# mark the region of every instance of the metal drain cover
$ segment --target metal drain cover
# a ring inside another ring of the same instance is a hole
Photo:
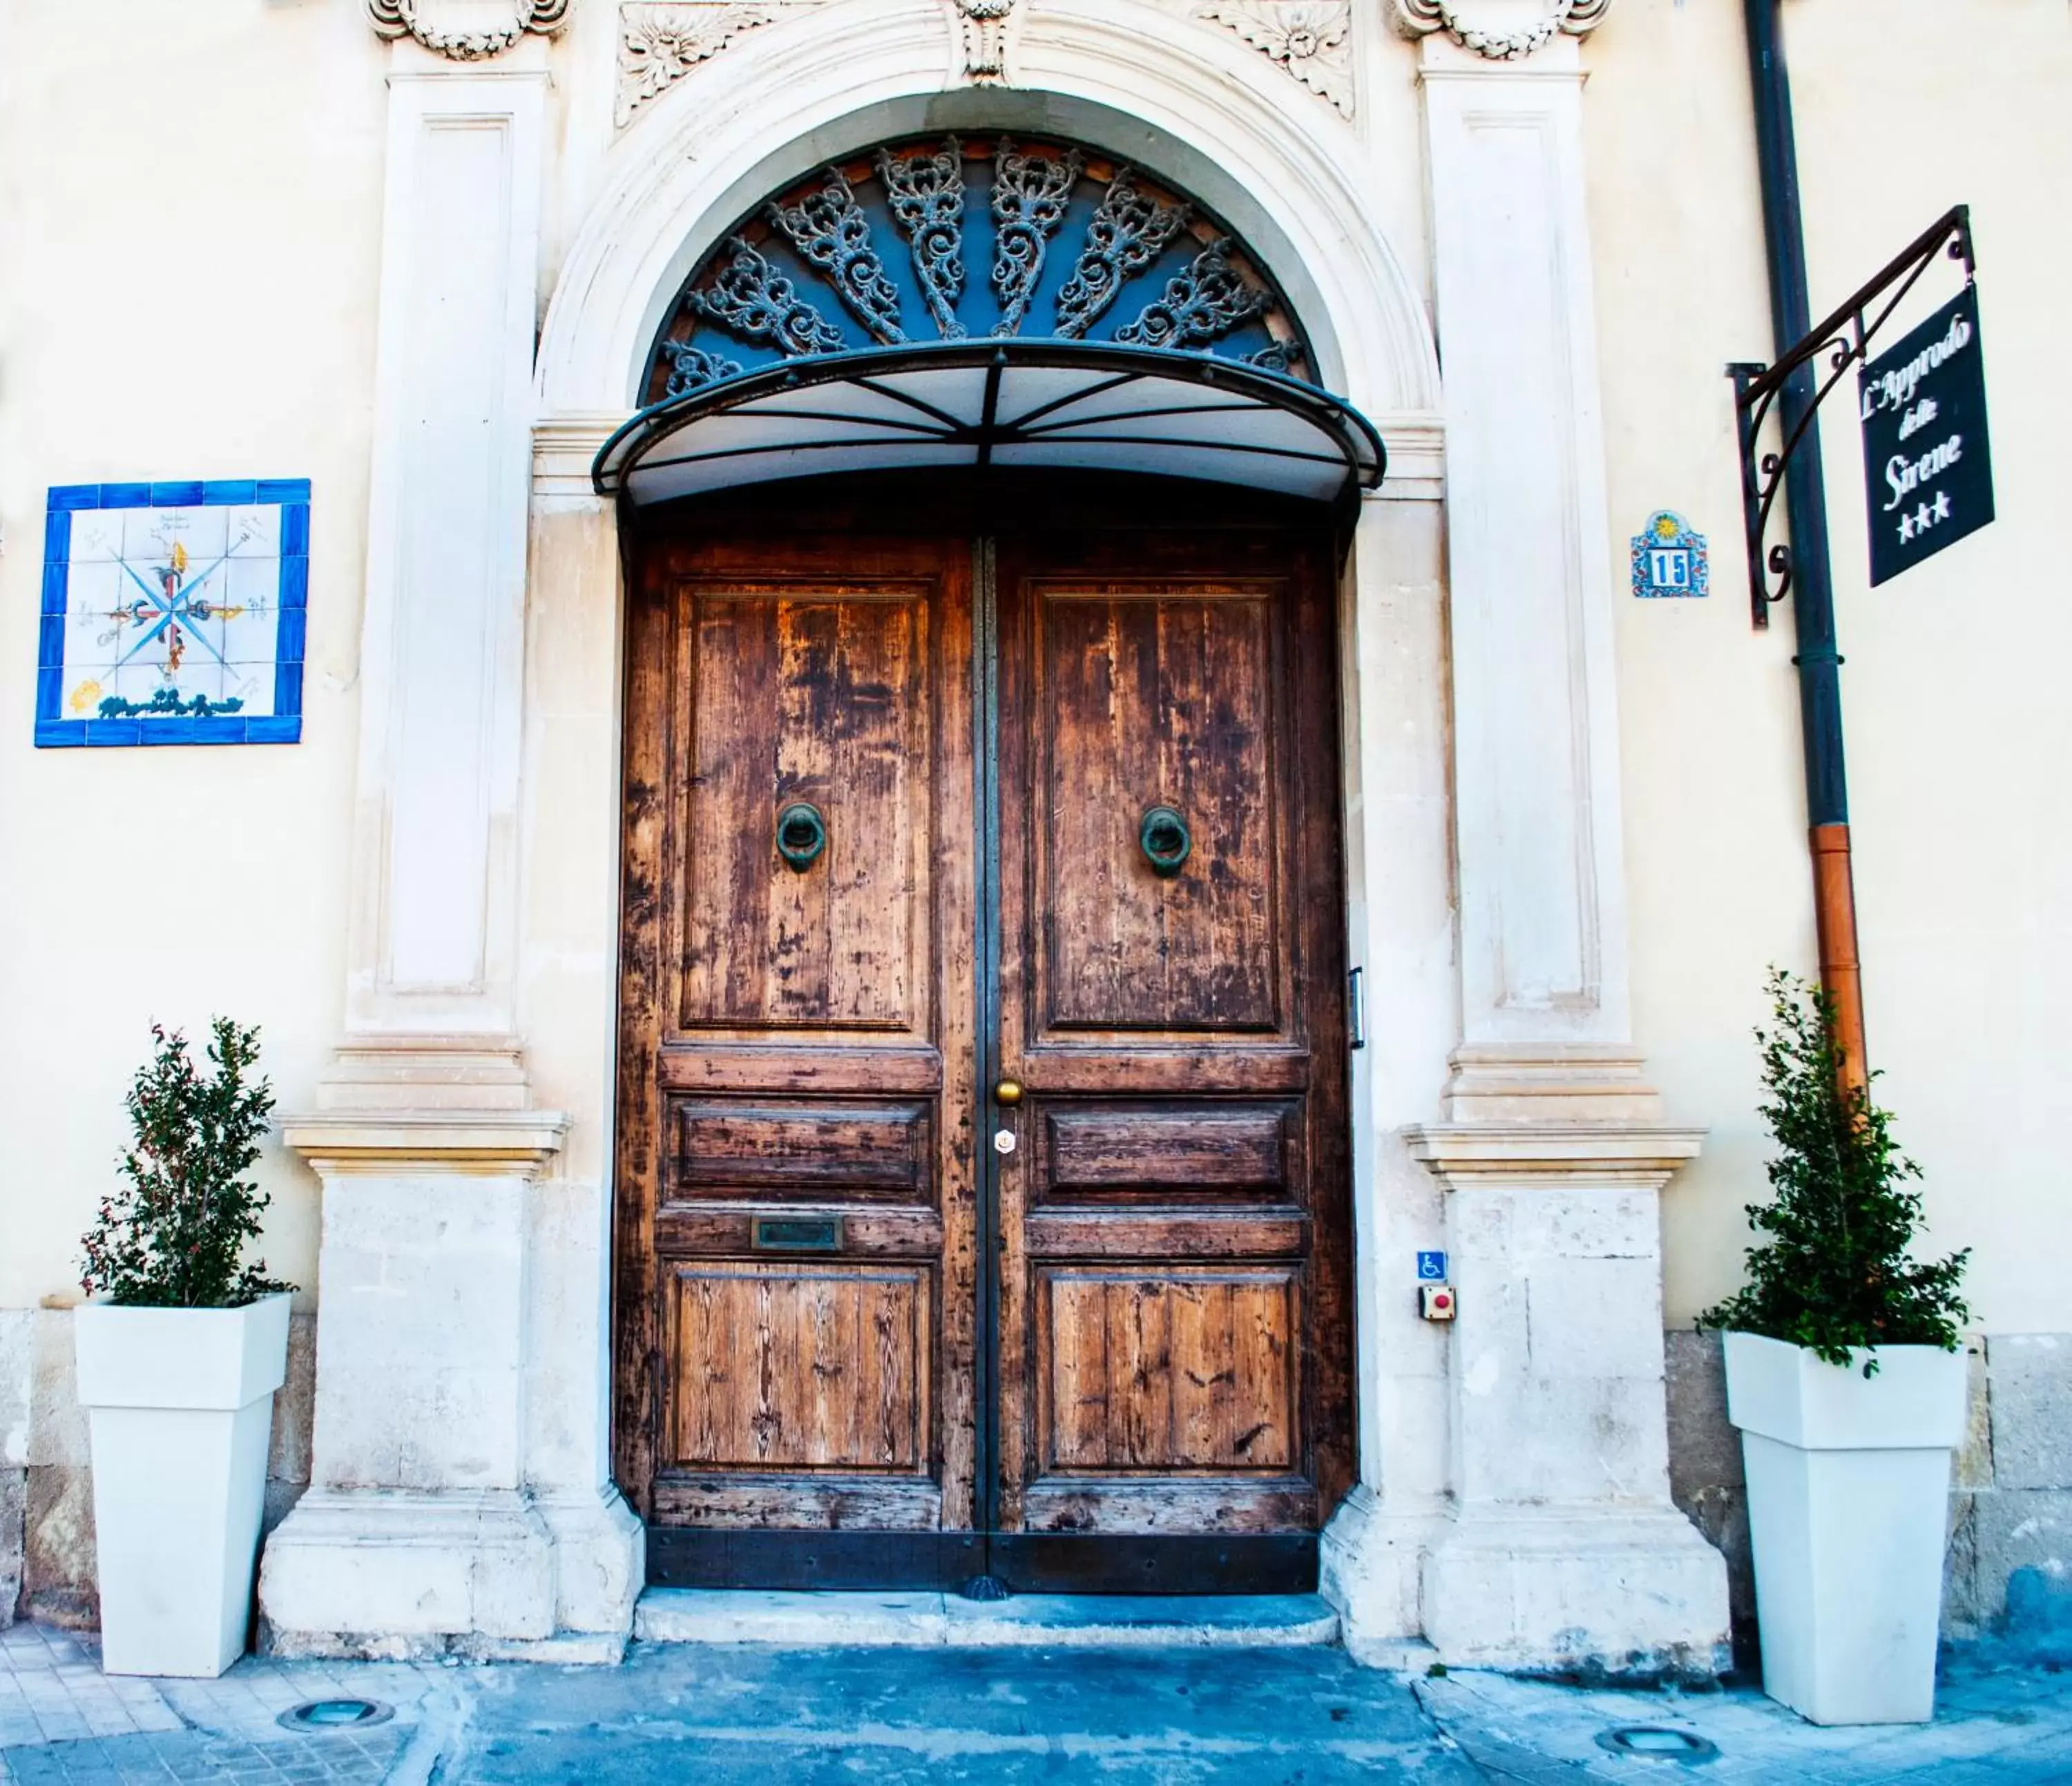
[[[1691,1731],[1664,1726],[1615,1726],[1598,1733],[1595,1739],[1598,1746],[1615,1754],[1696,1765],[1716,1759],[1720,1751],[1712,1742]]]
[[[393,1708],[381,1702],[357,1698],[340,1698],[306,1701],[281,1714],[276,1722],[292,1730],[317,1731],[364,1728],[384,1722],[393,1717]]]

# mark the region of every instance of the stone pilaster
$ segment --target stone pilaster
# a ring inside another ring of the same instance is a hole
[[[269,1641],[283,1653],[610,1655],[623,1645],[641,1580],[639,1526],[608,1482],[602,1449],[563,1445],[549,1468],[534,1455],[538,1205],[569,1127],[560,1112],[536,1108],[518,1037],[516,950],[526,570],[532,454],[531,391],[549,31],[564,9],[535,4],[504,33],[437,30],[413,6],[373,6],[373,23],[393,39],[346,1033],[310,1112],[284,1120],[285,1138],[323,1180],[312,1486],[265,1547],[260,1595]],[[603,1432],[594,1393],[547,1425]]]
[[[1436,1123],[1405,1130],[1407,1150],[1437,1178],[1459,1314],[1447,1337],[1447,1509],[1439,1518],[1359,1507],[1326,1552],[1356,1654],[1418,1626],[1445,1660],[1470,1665],[1709,1673],[1725,1662],[1728,1622],[1724,1563],[1670,1503],[1667,1468],[1658,1195],[1702,1137],[1664,1124],[1630,1034],[1611,601],[1614,598],[1582,155],[1579,36],[1605,13],[1603,0],[1548,6],[1541,0],[1398,0],[1398,23],[1420,39],[1437,327],[1444,352],[1461,1037]]]

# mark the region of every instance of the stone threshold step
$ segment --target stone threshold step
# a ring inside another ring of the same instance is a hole
[[[984,1603],[943,1593],[793,1592],[650,1588],[642,1594],[634,1618],[635,1640],[657,1643],[751,1644],[795,1648],[1029,1647],[1244,1648],[1335,1644],[1341,1636],[1338,1614],[1321,1596],[1163,1596],[1025,1595]]]

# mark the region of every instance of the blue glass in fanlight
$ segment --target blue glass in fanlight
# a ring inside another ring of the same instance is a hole
[[[1300,326],[1254,257],[1204,207],[1095,149],[1054,140],[974,135],[916,138],[862,150],[817,172],[758,207],[720,240],[689,277],[656,342],[644,396],[652,404],[783,360],[870,349],[1005,336],[1163,348],[1242,361],[1309,383],[1314,372]]]

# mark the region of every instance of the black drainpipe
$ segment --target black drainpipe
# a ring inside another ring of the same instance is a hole
[[[1842,715],[1824,484],[1817,420],[1807,420],[1806,437],[1786,467],[1785,492],[1791,540],[1792,578],[1790,598],[1795,625],[1807,800],[1823,984],[1835,1004],[1845,1083],[1867,1083],[1860,972],[1857,954]],[[1790,88],[1781,38],[1780,0],[1744,0],[1776,352],[1781,354],[1803,339],[1812,325]],[[1811,407],[1816,368],[1808,365],[1788,380],[1778,396],[1782,431],[1788,438]]]

